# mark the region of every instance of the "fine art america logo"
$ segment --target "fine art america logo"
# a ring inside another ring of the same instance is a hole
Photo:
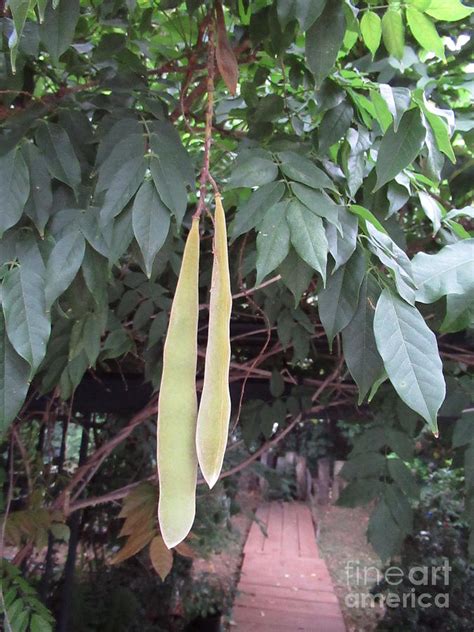
[[[352,591],[346,594],[345,601],[347,608],[360,608],[375,607],[382,604],[391,608],[428,608],[432,607],[443,608],[449,608],[449,574],[451,570],[448,559],[444,559],[443,564],[436,566],[412,566],[408,572],[397,566],[391,566],[383,571],[374,566],[364,566],[359,560],[352,560],[348,561],[345,568],[347,585],[352,587]],[[383,585],[383,592],[372,594],[371,587],[375,585],[379,586]],[[391,590],[391,588],[400,587],[403,582],[403,590]]]

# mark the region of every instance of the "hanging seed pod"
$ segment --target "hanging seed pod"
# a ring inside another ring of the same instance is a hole
[[[197,407],[196,383],[197,347],[199,250],[200,245],[199,230],[199,219],[194,219],[187,239],[177,286],[171,310],[169,325],[164,347],[163,367],[158,406],[157,457],[160,492],[158,514],[162,538],[168,548],[174,547],[186,537],[192,526],[195,515],[195,494],[197,474],[197,460],[195,442]]]
[[[230,283],[225,216],[220,196],[216,197],[213,251],[214,255],[210,298],[208,340],[205,362],[204,381],[197,422],[196,445],[199,464],[204,478],[211,489],[218,480],[222,466],[227,440],[231,406],[229,387],[230,341],[230,318],[232,302]]]

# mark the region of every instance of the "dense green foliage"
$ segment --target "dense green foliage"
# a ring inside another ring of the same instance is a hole
[[[474,498],[472,420],[472,389],[474,300],[473,149],[471,9],[456,0],[359,1],[234,0],[223,3],[225,23],[217,21],[217,50],[210,171],[222,193],[229,230],[233,302],[231,384],[235,385],[231,443],[241,437],[251,453],[308,418],[321,418],[372,400],[363,410],[372,425],[358,439],[347,467],[346,502],[357,503],[378,499],[368,536],[383,559],[393,556],[412,527],[410,462],[419,432],[438,432],[437,418],[448,388],[441,433],[459,418],[469,508]],[[127,386],[134,377],[159,389],[164,337],[186,237],[199,194],[208,101],[208,40],[216,14],[212,1],[73,0],[0,2],[2,48],[0,59],[0,243],[0,426],[5,440],[8,528],[1,538],[20,549],[20,563],[30,555],[29,541],[41,548],[47,540],[65,537],[64,521],[88,506],[89,497],[102,495],[104,504],[86,511],[85,524],[107,525],[112,516],[104,502],[126,497],[129,483],[155,476],[154,433],[155,397],[142,411],[118,416],[105,386],[98,417],[85,414],[74,395],[115,376]],[[207,312],[212,258],[212,221],[203,214],[200,285],[201,313]],[[138,553],[158,533],[153,511],[144,530],[129,531],[129,552]],[[224,469],[244,463],[248,455],[241,447],[229,453]],[[206,333],[204,321],[200,327],[198,381],[202,376]],[[80,458],[76,425],[84,428]],[[240,389],[246,386],[243,407],[239,406]],[[238,65],[238,90],[232,92]]]

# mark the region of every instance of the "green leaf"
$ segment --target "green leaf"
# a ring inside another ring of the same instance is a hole
[[[379,480],[366,478],[351,482],[343,488],[336,504],[343,507],[354,507],[367,504],[381,494],[382,488],[382,484]]]
[[[124,140],[130,138],[132,142],[131,148],[133,153],[135,145],[134,139],[135,135],[143,137],[143,125],[135,118],[134,118],[127,112],[126,118],[121,118],[113,124],[107,124],[107,119],[104,119],[105,123],[104,127],[98,127],[98,133],[100,137],[100,142],[97,150],[96,161],[96,165],[100,166],[115,152],[115,148]]]
[[[419,191],[418,194],[421,206],[425,214],[433,225],[433,234],[437,233],[441,227],[441,223],[443,212],[441,205],[433,198],[429,194],[424,191]]]
[[[32,616],[30,624],[30,632],[52,632],[53,629],[51,624],[46,619],[35,613]]]
[[[370,239],[369,244],[370,249],[386,267],[393,271],[395,278],[395,282],[398,292],[402,298],[412,305],[415,303],[416,292],[416,285],[413,278],[413,273],[410,260],[404,251],[398,247],[392,239],[387,235],[379,231],[370,224],[367,226]]]
[[[333,273],[349,260],[356,247],[358,231],[358,223],[357,218],[350,214],[345,207],[338,207],[338,215],[342,230],[339,233],[334,225],[327,225],[326,232],[329,251],[335,262]]]
[[[87,244],[82,267],[82,272],[87,287],[100,309],[107,303],[107,287],[108,277],[107,260]]]
[[[100,222],[102,227],[107,226],[113,218],[119,215],[135,194],[142,183],[146,172],[146,164],[144,158],[140,157],[126,162],[123,165],[117,172],[113,181],[106,193],[103,205],[100,211]]]
[[[385,133],[393,121],[392,115],[388,107],[386,102],[381,95],[377,90],[371,90],[370,92],[371,100],[374,105],[375,111],[375,115],[383,133]]]
[[[347,187],[351,196],[354,197],[363,182],[366,162],[365,153],[370,147],[372,143],[369,137],[368,131],[361,127],[358,131],[350,127],[346,135],[346,141],[342,147],[342,166],[346,179]]]
[[[425,11],[430,5],[432,1],[433,0],[407,0],[407,5],[412,6],[416,8],[421,11]]]
[[[125,211],[118,216],[114,221],[112,231],[107,234],[107,238],[109,241],[109,251],[108,255],[109,263],[109,267],[112,267],[127,250],[133,238],[132,210],[129,206]]]
[[[444,44],[441,38],[438,34],[432,21],[416,8],[409,5],[406,9],[407,22],[414,37],[424,49],[435,54],[439,58],[445,61]]]
[[[288,204],[287,211],[287,220],[290,231],[291,242],[296,251],[304,261],[316,271],[320,273],[325,284],[328,247],[327,240],[322,220],[313,213],[304,205],[295,199]]]
[[[380,45],[382,34],[382,23],[380,17],[374,11],[365,11],[360,22],[360,29],[363,40],[365,44],[374,57]]]
[[[70,534],[70,530],[69,526],[63,523],[53,523],[50,528],[51,532],[55,538],[66,542],[69,540]]]
[[[393,128],[394,132],[397,132],[400,121],[403,115],[408,109],[411,103],[411,92],[409,89],[401,87],[393,87],[388,84],[381,83],[379,86],[380,95],[384,100],[393,118]]]
[[[328,76],[334,66],[345,35],[346,27],[346,21],[344,13],[344,6],[342,0],[330,0],[326,5],[323,12],[316,21],[306,33],[306,45],[305,50],[309,68],[313,74],[315,81],[316,87],[319,87],[324,79]]]
[[[467,217],[474,220],[474,206],[466,206],[460,209],[453,209],[446,214],[445,219],[452,219],[460,217]]]
[[[292,293],[295,299],[295,307],[297,306],[303,294],[308,288],[313,275],[313,270],[296,252],[294,248],[290,248],[290,252],[286,258],[282,263],[279,270],[284,284]]]
[[[370,543],[383,562],[385,562],[398,551],[403,539],[403,533],[393,516],[391,511],[387,504],[385,499],[381,499],[377,505],[370,518],[367,531],[367,538]]]
[[[24,207],[30,193],[30,180],[27,166],[18,147],[11,151],[0,157],[0,237],[9,228],[15,225],[20,219],[22,215]]]
[[[170,143],[163,143],[163,138],[167,139],[166,135],[163,137],[153,134],[150,138],[150,144],[153,156],[150,162],[150,170],[157,190],[163,202],[170,210],[175,215],[178,225],[180,225],[186,212],[187,202],[186,175],[188,168],[183,169],[172,159],[173,153]],[[174,147],[174,140],[171,145]],[[186,160],[190,160],[187,156]]]
[[[72,230],[61,237],[55,245],[48,259],[46,269],[46,285],[45,290],[46,308],[49,310],[57,298],[61,296],[66,289],[70,286],[81,266],[84,257],[85,247],[85,241],[83,236],[78,230]]]
[[[292,182],[291,187],[293,193],[308,209],[318,216],[325,219],[336,227],[341,234],[342,232],[342,226],[339,217],[339,210],[341,207],[337,206],[329,196],[325,193],[298,183]]]
[[[154,148],[157,149],[160,156],[166,156],[168,163],[174,167],[181,176],[185,185],[189,186],[191,190],[195,190],[195,176],[194,167],[189,154],[182,142],[180,135],[175,127],[170,121],[164,120],[161,120],[152,122],[149,126],[152,132],[157,138],[159,142],[159,148],[155,143]]]
[[[397,132],[391,127],[383,137],[379,149],[376,166],[377,180],[374,191],[378,190],[387,182],[391,180],[410,164],[419,155],[425,139],[426,133],[418,108],[406,111],[401,120]]]
[[[27,16],[29,12],[34,6],[35,2],[32,0],[9,0],[8,5],[12,15],[14,27],[14,29],[9,39],[8,43],[11,53],[11,58],[12,72],[16,73],[16,59],[20,42],[23,32]]]
[[[473,9],[464,5],[458,0],[431,0],[429,7],[424,11],[429,15],[437,20],[450,21],[456,21],[461,20],[469,16],[473,11]]]
[[[250,150],[245,150],[239,154],[231,173],[228,183],[228,188],[247,187],[247,188],[264,185],[275,180],[278,174],[278,169],[275,163],[271,160],[271,156],[265,152]]]
[[[299,22],[301,28],[304,32],[312,25],[322,12],[327,0],[312,0],[309,2],[306,0],[278,0],[277,5],[277,13],[280,22],[283,28],[291,21],[295,19]]]
[[[50,217],[53,200],[50,175],[38,149],[33,143],[27,143],[23,149],[24,155],[28,166],[30,177],[30,195],[26,205],[25,211],[35,224],[41,236],[43,236],[45,227]]]
[[[438,113],[444,111],[433,107],[433,106],[429,109],[425,103],[423,106],[423,112],[433,133],[438,149],[447,156],[450,161],[455,165],[456,159],[452,146],[450,138],[450,132],[448,124],[444,117]]]
[[[24,402],[28,391],[29,383],[29,374],[30,370],[27,362],[16,353],[8,338],[6,333],[4,317],[2,312],[0,312],[0,436],[4,437],[7,429],[21,408]]]
[[[267,210],[280,201],[285,192],[285,186],[283,182],[272,182],[258,188],[243,204],[239,205],[236,214],[229,231],[233,241],[238,237],[256,227],[262,220]]]
[[[466,292],[462,294],[448,294],[446,302],[446,315],[440,328],[441,333],[452,333],[468,329],[474,327],[474,286]]]
[[[390,380],[401,399],[412,409],[427,421],[433,431],[437,433],[437,414],[445,395],[445,384],[435,335],[428,327],[418,310],[392,294],[389,290],[385,289],[382,293],[377,304],[374,322],[374,332],[379,352]]]
[[[3,294],[3,306],[8,336],[17,353],[28,362],[31,368],[31,377],[35,372],[46,354],[46,346],[50,333],[50,322],[46,312],[44,271],[33,266],[31,260],[27,259],[9,272],[3,282],[2,290]]]
[[[281,162],[280,168],[287,177],[315,189],[334,189],[334,185],[328,176],[314,164],[311,160],[292,151],[287,151],[278,153],[278,157]]]
[[[452,443],[454,449],[474,442],[474,413],[472,412],[464,412],[459,420],[458,419],[454,428]]]
[[[386,218],[388,218],[405,206],[411,195],[411,190],[409,184],[407,185],[398,181],[394,181],[388,185],[387,194],[387,198],[389,202],[389,207]],[[397,178],[401,179],[401,175]]]
[[[437,254],[433,255],[420,252],[412,259],[412,268],[415,281],[418,287],[416,295],[416,300],[423,303],[431,303],[448,294],[463,294],[474,289],[474,239],[465,240],[443,247]]]
[[[287,222],[286,216],[287,202],[280,202],[274,206],[266,213],[258,234],[256,242],[257,248],[257,256],[256,267],[257,271],[256,284],[258,285],[267,275],[278,267],[288,254],[290,246],[290,229]]]
[[[104,332],[106,323],[102,313],[88,313],[84,318],[76,322],[72,328],[69,349],[69,361],[71,361],[84,350],[90,366],[94,365],[99,354],[101,345],[101,337]]]
[[[48,2],[48,0],[37,0],[36,5],[38,13],[40,25],[44,22],[45,12]]]
[[[384,470],[386,460],[380,453],[373,451],[370,447],[365,452],[354,455],[352,453],[349,460],[344,465],[341,474],[348,481],[364,477],[381,476]]]
[[[100,164],[98,171],[99,177],[95,189],[95,195],[109,189],[113,182],[117,173],[125,162],[129,164],[136,161],[139,162],[146,153],[145,138],[139,126],[138,130],[134,127],[132,133],[125,133],[121,139],[112,147],[109,154]]]
[[[405,463],[400,458],[389,458],[387,462],[389,473],[391,477],[404,492],[411,498],[416,499],[419,497],[420,491],[419,487],[412,473]]]
[[[388,233],[384,227],[371,211],[362,206],[355,204],[349,205],[349,211],[354,214],[373,225],[378,230],[383,233]]]
[[[359,406],[374,383],[384,371],[383,361],[377,349],[373,328],[375,308],[380,293],[380,289],[373,276],[369,275],[364,278],[360,290],[357,308],[352,319],[342,332],[344,357],[348,368],[359,389]]]
[[[415,447],[414,441],[406,432],[398,430],[392,427],[387,427],[385,430],[386,438],[386,442],[393,452],[397,454],[401,459],[410,460],[413,458],[413,454]],[[405,414],[408,416],[413,412],[405,408]]]
[[[427,151],[427,159],[425,165],[425,171],[427,176],[434,182],[441,181],[441,172],[445,163],[445,158],[439,150],[434,133],[425,116],[422,117],[422,118],[426,131],[425,143]]]
[[[152,182],[146,180],[140,188],[135,198],[132,211],[132,222],[134,234],[142,253],[145,265],[145,272],[150,278],[153,265],[156,255],[163,245],[167,237],[170,226],[170,214],[160,198]]]
[[[324,154],[329,148],[343,137],[348,129],[352,121],[354,113],[352,107],[348,104],[342,101],[339,105],[325,113],[318,129],[318,147],[319,153]]]
[[[74,189],[81,183],[81,168],[68,135],[65,130],[56,124],[50,123],[41,123],[38,128],[36,134],[36,141],[50,174],[57,179]]]
[[[396,58],[401,60],[404,54],[405,38],[405,30],[401,10],[397,9],[389,8],[382,17],[382,30],[383,40],[388,53]]]
[[[329,341],[330,348],[335,336],[349,324],[354,316],[359,302],[359,293],[366,270],[366,260],[362,250],[356,250],[347,263],[333,274],[328,277],[326,287],[318,293],[318,307],[319,315]]]
[[[385,485],[384,498],[391,511],[393,517],[399,526],[404,535],[411,532],[413,528],[413,511],[405,495],[398,486],[393,484],[391,485]]]
[[[69,47],[73,41],[76,27],[79,18],[80,10],[80,0],[61,0],[56,8],[53,8],[53,4],[49,3],[46,8],[44,21],[40,28],[40,36],[43,43],[51,57],[53,64],[58,64],[61,56]]]

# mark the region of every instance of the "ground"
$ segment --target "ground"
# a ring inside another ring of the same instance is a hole
[[[378,621],[383,615],[383,607],[355,607],[351,606],[361,593],[367,594],[380,568],[380,560],[366,540],[366,531],[370,513],[368,509],[363,507],[351,508],[345,508],[329,505],[318,511],[319,522],[317,530],[320,553],[326,562],[340,603],[348,632],[370,632],[375,630]],[[370,585],[365,585],[365,574]]]

